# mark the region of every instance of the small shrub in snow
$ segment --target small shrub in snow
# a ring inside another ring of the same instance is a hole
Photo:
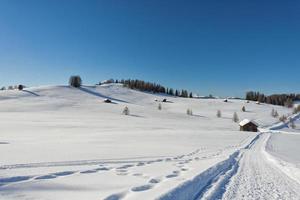
[[[276,110],[272,109],[271,114],[272,117],[274,117],[275,111]]]
[[[79,76],[71,76],[69,80],[69,85],[73,87],[76,87],[77,88],[81,86],[82,82],[81,77]]]
[[[239,120],[239,118],[236,112],[234,112],[233,116],[233,120],[236,124]]]
[[[279,115],[277,111],[275,110],[274,116],[276,119]]]
[[[243,113],[244,112],[246,111],[245,106],[242,107],[242,108]]]
[[[289,125],[292,129],[295,129],[296,127],[295,123],[293,122],[295,121],[291,121]]]
[[[192,109],[187,109],[186,113],[188,114],[186,115],[193,115]]]
[[[300,105],[298,105],[298,106],[294,108],[293,113],[294,114],[298,113],[299,111],[300,113]]]
[[[278,117],[278,112],[274,109],[272,109],[271,114],[271,116],[275,118]]]
[[[292,108],[293,106],[293,100],[289,98],[284,102],[284,106],[289,107],[287,108]]]
[[[160,102],[158,105],[158,110],[162,110],[162,106]]]
[[[125,115],[129,115],[130,114],[129,109],[126,105],[125,108],[124,108],[122,113]]]
[[[217,112],[217,116],[219,119],[222,115],[220,110],[218,110]]]
[[[283,115],[279,117],[279,119],[281,122],[285,122],[287,119],[288,118],[284,115]]]

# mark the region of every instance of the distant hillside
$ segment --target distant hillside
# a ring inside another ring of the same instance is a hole
[[[192,92],[188,92],[188,91],[184,89],[180,91],[181,90],[175,90],[172,88],[170,88],[163,86],[160,84],[149,82],[143,80],[133,79],[127,79],[125,80],[123,79],[119,81],[120,80],[108,79],[110,80],[103,81],[99,83],[100,85],[104,83],[121,83],[125,86],[131,89],[134,89],[142,91],[157,93],[161,93],[170,95],[174,96],[178,96],[187,98],[188,97],[192,98],[193,96]]]

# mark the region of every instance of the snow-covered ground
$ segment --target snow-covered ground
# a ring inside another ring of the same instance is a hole
[[[278,120],[269,116],[273,107],[281,114],[289,114],[293,110],[282,107],[264,104],[258,105],[253,102],[247,103],[242,100],[230,100],[226,103],[221,99],[189,99],[150,94],[128,89],[116,83],[99,86],[84,86],[79,89],[62,86],[46,86],[27,89],[23,91],[0,91],[0,199],[67,199],[105,199],[109,200],[124,199],[212,199],[220,198],[229,199],[277,198],[282,199],[299,199],[299,183],[297,177],[299,158],[295,152],[300,150],[298,133],[289,134],[269,131],[261,133],[240,132],[237,123],[232,122],[233,113],[237,112],[240,119],[253,119],[266,129]],[[127,105],[131,115],[122,115],[122,110]],[[165,103],[161,102],[162,110],[158,110],[158,103],[166,97],[169,101]],[[279,169],[281,159],[285,162],[285,171]],[[188,108],[193,110],[193,116],[189,116],[185,113]],[[108,97],[114,102],[109,104],[102,101]],[[216,117],[217,110],[221,110],[222,118]],[[242,106],[246,106],[246,112],[241,111]],[[266,195],[273,190],[272,196]],[[289,173],[290,168],[294,173]]]

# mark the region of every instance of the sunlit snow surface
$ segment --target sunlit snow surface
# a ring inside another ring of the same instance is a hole
[[[253,102],[247,103],[242,100],[230,100],[226,103],[221,99],[185,99],[147,93],[131,90],[117,84],[98,86],[84,86],[80,89],[63,86],[46,86],[27,89],[23,91],[0,91],[0,199],[43,199],[47,200],[60,199],[68,200],[97,199],[185,199],[196,198],[205,199],[237,197],[225,190],[236,183],[234,177],[245,174],[240,172],[243,154],[246,159],[249,150],[249,160],[253,159],[250,153],[268,141],[267,150],[268,154],[292,163],[299,162],[297,154],[290,154],[286,147],[300,152],[300,144],[298,135],[281,134],[269,136],[270,132],[257,137],[258,133],[240,132],[238,124],[232,121],[233,112],[237,112],[240,120],[245,118],[254,120],[265,128],[277,122],[270,114],[273,107],[281,114],[288,114],[292,110],[282,107],[263,104],[258,105]],[[127,105],[131,115],[122,115],[122,110]],[[158,110],[158,103],[165,98],[169,100],[162,104],[162,110]],[[189,116],[185,113],[188,108],[193,110],[193,116]],[[221,110],[222,118],[216,117],[217,110]],[[103,103],[106,98],[111,99],[113,103]],[[241,111],[242,106],[246,106],[246,112]],[[297,191],[291,195],[297,198]],[[285,141],[282,148],[280,141]]]

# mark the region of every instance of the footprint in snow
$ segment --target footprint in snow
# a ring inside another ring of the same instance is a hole
[[[144,166],[146,164],[143,162],[139,162],[135,165],[138,166]]]
[[[101,168],[96,168],[97,171],[108,171],[112,168],[104,167],[99,167]]]
[[[135,173],[131,175],[135,176],[143,176],[143,174],[141,173]]]
[[[125,169],[116,169],[116,174],[122,176],[128,175],[128,171]]]
[[[188,171],[190,169],[182,167],[181,170],[182,171]]]
[[[126,172],[119,172],[115,175],[121,176],[125,176],[129,174]]]
[[[179,176],[180,172],[181,171],[176,170],[174,171],[173,172],[173,173],[166,176],[166,178],[173,178]]]
[[[80,173],[84,174],[95,173],[98,171],[95,169],[93,170],[89,170],[81,171]]]
[[[148,190],[152,188],[153,186],[149,184],[144,185],[131,188],[132,191],[135,192],[139,192]]]
[[[166,178],[173,178],[178,176],[178,174],[169,174],[171,175],[167,175]]]
[[[129,170],[125,169],[118,169],[117,167],[116,171],[119,172],[127,172]]]
[[[13,177],[5,178],[0,178],[0,186],[3,185],[10,183],[21,182],[19,181],[24,181],[28,180],[32,178],[31,176],[17,176]]]
[[[128,165],[123,165],[123,166],[116,168],[119,169],[125,169],[135,166],[131,164],[126,164]]]
[[[47,175],[39,176],[34,179],[39,180],[53,179],[57,177],[57,176],[50,174],[51,175]]]
[[[153,178],[149,180],[149,183],[153,184],[157,184],[157,183],[161,182],[161,179],[157,178]]]
[[[113,194],[105,198],[104,200],[119,200],[125,197],[126,193],[120,193],[118,194]]]
[[[54,173],[51,175],[60,176],[66,176],[71,175],[75,173],[75,171],[63,171],[65,172],[60,172]]]

